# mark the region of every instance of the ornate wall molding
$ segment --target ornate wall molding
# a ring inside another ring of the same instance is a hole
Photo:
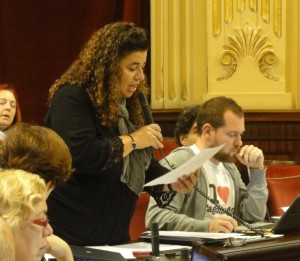
[[[280,38],[282,34],[282,19],[283,11],[282,0],[265,0],[247,0],[223,0],[225,1],[217,0],[212,0],[212,12],[213,16],[212,21],[212,31],[215,38],[221,34],[222,27],[222,11],[224,8],[224,21],[226,24],[230,24],[233,22],[234,16],[238,16],[242,14],[247,8],[247,4],[251,12],[258,15],[259,9],[261,10],[261,17],[262,21],[266,24],[271,24],[271,16],[273,13],[273,31],[276,37]],[[235,7],[234,2],[237,2]],[[260,2],[260,8],[258,7]]]
[[[261,73],[266,77],[272,80],[278,81],[280,77],[273,76],[272,73],[273,66],[277,63],[278,59],[273,48],[273,45],[269,41],[266,35],[264,35],[261,28],[255,28],[248,22],[246,22],[243,28],[237,28],[234,35],[229,35],[228,38],[229,44],[224,45],[223,49],[220,55],[220,62],[224,68],[226,73],[225,76],[222,76],[216,79],[219,80],[224,80],[229,78],[235,73],[240,62],[247,56],[251,56],[259,68]]]
[[[151,0],[151,109],[175,109],[199,103],[216,96],[225,95],[234,98],[244,109],[273,110],[300,109],[300,1],[286,0],[205,0]]]

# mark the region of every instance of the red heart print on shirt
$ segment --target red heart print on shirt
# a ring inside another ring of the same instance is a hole
[[[217,192],[219,196],[223,201],[226,205],[228,200],[229,194],[229,189],[228,187],[224,187],[218,186],[217,188]]]

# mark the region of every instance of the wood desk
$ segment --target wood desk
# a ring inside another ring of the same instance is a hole
[[[202,245],[198,242],[193,242],[193,249],[197,252],[202,256],[207,257],[211,260],[221,261],[226,260],[230,261],[237,260],[250,261],[281,260],[287,261],[296,260],[300,260],[300,231],[295,233],[290,233],[282,238],[272,240],[249,243],[243,246],[232,247],[228,248],[222,247],[224,246]]]

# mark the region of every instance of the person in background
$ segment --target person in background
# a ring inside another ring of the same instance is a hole
[[[178,167],[196,154],[201,153],[202,150],[215,147],[224,144],[220,151],[209,160],[204,163],[200,170],[201,174],[198,180],[197,187],[224,208],[248,222],[264,221],[266,213],[266,204],[268,196],[267,183],[266,183],[263,152],[258,148],[252,145],[248,145],[242,146],[242,136],[245,130],[243,109],[234,101],[230,98],[220,96],[209,100],[204,103],[198,113],[197,119],[198,137],[194,145],[187,147],[181,147],[176,149],[167,156],[167,161],[163,159],[165,166],[171,166]],[[159,228],[163,230],[201,231],[208,232],[232,232],[237,227],[238,223],[229,215],[225,214],[198,192],[195,190],[187,195],[177,194],[169,205],[164,209],[160,209],[152,198],[150,200],[146,216],[146,227],[150,227],[151,222],[155,221],[159,223]],[[246,187],[235,164],[236,160],[248,167],[250,184]]]
[[[18,122],[21,122],[21,114],[19,102],[17,93],[15,89],[11,84],[3,83],[4,84],[0,84],[0,139],[4,138],[6,132],[10,126]]]
[[[116,22],[104,26],[94,33],[85,45],[78,57],[62,76],[54,82],[49,91],[49,109],[44,123],[58,133],[67,144],[71,152],[75,171],[71,178],[62,186],[56,188],[48,198],[49,216],[56,233],[70,244],[81,245],[106,245],[119,244],[129,241],[129,226],[139,194],[144,190],[144,184],[168,172],[167,168],[161,166],[153,157],[152,148],[162,148],[162,137],[160,125],[154,123],[145,125],[139,100],[137,96],[138,91],[147,94],[148,89],[145,78],[144,72],[149,44],[145,30],[127,22]],[[189,192],[195,184],[197,175],[193,173],[185,176],[170,185],[159,185],[145,188],[157,201],[160,207],[166,206],[175,194],[173,190],[181,192]]]
[[[70,151],[62,139],[52,130],[46,127],[23,123],[18,123],[12,126],[11,126],[4,140],[0,141],[0,169],[21,169],[28,172],[37,174],[45,181],[47,189],[47,197],[53,189],[53,188],[62,184],[69,178],[72,172],[72,161]],[[55,235],[51,235],[47,237],[48,245],[47,253],[48,253],[55,257],[65,261],[73,261],[73,256],[70,248],[67,243]]]
[[[43,257],[47,250],[48,243],[46,238],[51,235],[53,231],[48,222],[46,200],[47,190],[44,181],[37,175],[20,170],[0,170],[0,216],[7,222],[11,229],[14,238],[15,246],[15,261],[40,261]],[[59,258],[56,260],[65,260]]]
[[[201,105],[197,105],[195,106],[187,107],[182,110],[182,111],[179,115],[176,122],[174,132],[175,139],[178,145],[181,146],[188,146],[193,145],[196,141],[198,135],[197,126],[197,120],[196,120],[198,112],[201,107]]]
[[[11,230],[9,226],[6,221],[2,218],[0,216],[0,260],[3,261],[15,261],[15,247],[13,235]]]

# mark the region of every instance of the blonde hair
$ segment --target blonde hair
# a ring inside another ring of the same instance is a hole
[[[9,226],[6,221],[2,218],[0,216],[0,260],[3,261],[8,261],[15,260],[15,243],[13,235]]]
[[[46,198],[46,193],[47,189],[44,181],[37,175],[20,170],[0,170],[0,215],[9,225],[13,232],[23,226],[25,222],[28,222],[30,217],[34,214],[35,210],[35,205],[40,202]]]

